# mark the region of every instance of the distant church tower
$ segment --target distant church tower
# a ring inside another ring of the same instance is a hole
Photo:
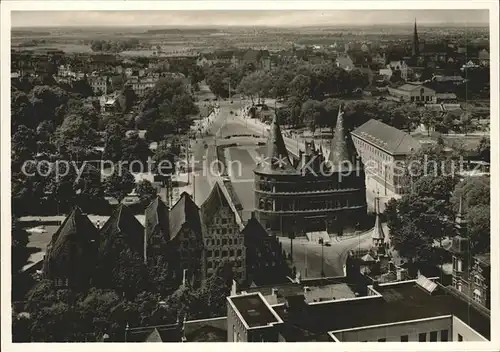
[[[413,37],[412,46],[412,53],[413,57],[415,57],[419,55],[419,45],[416,20],[415,18],[414,27]]]

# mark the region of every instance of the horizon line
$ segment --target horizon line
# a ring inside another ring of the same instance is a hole
[[[407,22],[386,24],[382,23],[362,24],[357,23],[351,24],[311,25],[265,25],[258,24],[252,25],[224,24],[219,25],[213,24],[201,25],[193,24],[171,25],[173,26],[165,25],[108,25],[104,24],[96,26],[95,24],[88,24],[74,25],[70,24],[66,25],[43,25],[21,26],[11,25],[11,28],[21,29],[36,28],[49,28],[53,29],[60,28],[140,28],[163,28],[167,29],[186,28],[198,28],[202,29],[207,28],[253,28],[257,27],[262,28],[340,28],[377,26],[381,27],[402,26],[406,26]],[[434,26],[443,27],[489,27],[491,23],[480,22],[466,23],[457,23],[451,22],[447,23],[437,22],[417,22],[419,27],[430,27]]]

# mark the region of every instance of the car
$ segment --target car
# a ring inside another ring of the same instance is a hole
[[[204,148],[207,149],[208,148],[208,144],[206,143],[204,143]]]
[[[327,240],[324,244],[325,246],[330,247],[331,245],[332,244],[328,241]]]
[[[230,114],[233,115],[235,113],[231,110],[230,109]]]

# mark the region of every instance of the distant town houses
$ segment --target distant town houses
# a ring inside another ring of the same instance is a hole
[[[337,57],[335,62],[336,66],[343,69],[347,71],[350,71],[354,69],[354,63],[352,59],[347,55],[345,55]]]

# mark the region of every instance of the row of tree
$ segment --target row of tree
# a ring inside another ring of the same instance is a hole
[[[402,180],[406,183],[407,193],[400,200],[393,199],[388,203],[384,214],[390,230],[392,244],[401,256],[407,259],[410,264],[419,265],[424,263],[438,265],[442,264],[446,253],[443,248],[443,241],[451,238],[458,234],[455,221],[461,200],[462,202],[467,226],[461,234],[469,238],[471,242],[472,254],[481,253],[489,250],[490,236],[490,186],[489,177],[473,177],[460,182],[457,174],[461,151],[451,154],[446,151],[442,143],[431,147],[424,148],[410,156],[408,160],[411,166]]]
[[[216,272],[199,287],[193,287],[189,283],[176,289],[166,278],[167,269],[165,265],[156,261],[147,267],[139,261],[132,265],[122,262],[128,260],[126,253],[122,253],[119,265],[113,273],[113,282],[119,287],[134,288],[132,296],[129,291],[124,295],[124,291],[99,286],[83,291],[55,288],[50,281],[44,280],[37,284],[27,296],[26,302],[13,310],[12,323],[13,342],[89,342],[96,341],[106,333],[109,337],[109,342],[124,342],[126,328],[150,326],[173,323],[178,319],[201,319],[221,316],[226,313],[226,298],[229,294],[232,281],[232,264],[226,261],[221,263]],[[146,292],[137,288],[149,287]]]

